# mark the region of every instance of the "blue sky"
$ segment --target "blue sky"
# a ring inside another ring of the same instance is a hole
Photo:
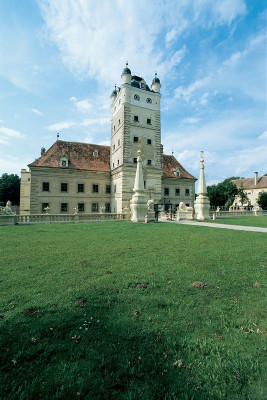
[[[110,132],[110,120],[109,97],[115,83],[120,86],[120,76],[127,60],[132,72],[140,73],[150,85],[156,70],[162,84],[162,140],[165,155],[173,151],[176,157],[189,172],[198,177],[200,150],[205,150],[205,171],[208,184],[216,183],[230,176],[252,177],[255,170],[261,175],[267,173],[266,78],[266,11],[263,0],[130,0],[126,2],[122,0],[0,0],[0,172],[16,173],[40,156],[41,147],[49,148],[54,142],[59,131],[61,140],[109,144]]]

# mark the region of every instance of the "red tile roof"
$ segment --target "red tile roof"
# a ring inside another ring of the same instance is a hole
[[[232,182],[236,185],[238,189],[242,187],[240,186],[243,186],[243,189],[267,189],[267,176],[261,176],[263,177],[258,177],[256,186],[255,183],[254,178],[245,178],[232,180]]]
[[[184,179],[192,179],[197,180],[197,178],[196,178],[186,171],[181,164],[177,161],[175,157],[170,155],[163,155],[163,177],[169,178]],[[180,176],[177,176],[175,173],[178,168],[180,172]]]
[[[55,168],[60,167],[60,159],[64,156],[68,158],[68,168],[71,169],[88,170],[97,171],[110,172],[110,146],[107,146],[91,144],[75,142],[68,142],[60,140],[57,140],[42,156],[29,165],[29,167],[44,167]],[[174,157],[175,156],[163,155],[163,177],[179,179],[192,179],[197,180],[195,177],[188,173]],[[180,177],[176,176],[175,172],[178,168],[180,171]],[[93,156],[95,151],[98,151],[98,157]]]
[[[39,158],[29,165],[29,167],[60,167],[60,158],[66,156],[68,159],[68,168],[83,170],[88,170],[108,172],[110,171],[110,147],[106,146],[83,143],[73,142],[69,142],[58,140]],[[93,156],[95,151],[98,151],[98,157]]]

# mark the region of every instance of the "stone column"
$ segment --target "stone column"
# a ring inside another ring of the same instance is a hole
[[[131,221],[134,222],[145,222],[145,215],[146,217],[148,207],[147,206],[147,202],[145,194],[144,186],[144,182],[142,166],[141,157],[141,151],[140,148],[137,152],[138,155],[137,160],[137,166],[134,186],[134,190],[133,188],[134,193],[130,202],[131,214]]]
[[[195,219],[200,220],[210,219],[209,213],[210,209],[210,202],[208,197],[207,196],[207,191],[204,172],[204,153],[205,152],[201,151],[200,170],[200,174],[197,193],[198,195],[194,203],[195,215]]]

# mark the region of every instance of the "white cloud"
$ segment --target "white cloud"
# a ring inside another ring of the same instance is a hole
[[[71,98],[70,96],[70,101],[76,102],[77,100],[77,98],[73,96]]]
[[[246,8],[244,0],[193,0],[181,1],[171,0],[163,2],[146,2],[142,0],[130,0],[126,3],[120,0],[97,2],[93,0],[60,0],[38,0],[45,21],[49,38],[56,44],[60,50],[63,60],[70,70],[79,77],[92,77],[109,84],[116,81],[126,60],[128,60],[130,68],[138,66],[144,75],[151,76],[151,71],[158,70],[161,74],[161,78],[170,72],[170,69],[179,64],[184,53],[171,52],[169,46],[187,29],[192,29],[192,25],[196,28],[200,26],[209,29],[217,25],[231,24],[233,20],[245,14]],[[166,49],[161,46],[159,51],[158,40],[164,32],[166,43]]]
[[[189,102],[194,95],[199,89],[206,88],[210,81],[210,77],[208,76],[197,80],[191,84],[186,88],[181,86],[176,89],[175,88],[174,94],[175,98],[179,98],[183,99],[187,102]]]
[[[32,112],[33,112],[38,115],[43,115],[43,113],[37,109],[36,108],[32,108]]]
[[[267,131],[265,131],[257,138],[261,140],[266,140],[267,138]],[[267,159],[267,154],[266,157]]]
[[[22,138],[23,136],[19,131],[2,126],[1,128],[0,126],[0,133],[1,133],[9,137],[11,137]]]
[[[89,102],[88,100],[81,100],[83,101],[79,101],[75,102],[75,105],[78,111],[78,112],[83,113],[88,113],[92,110],[92,106]]]
[[[0,136],[0,143],[3,144],[7,145],[10,143],[5,139],[7,138],[1,138]]]
[[[53,124],[47,127],[48,130],[53,131],[60,131],[64,129],[69,129],[69,128],[74,126],[75,124],[75,123],[71,121],[67,121],[65,122],[61,122]]]
[[[189,117],[184,119],[180,122],[183,124],[186,123],[195,124],[200,121],[200,118],[193,117]]]
[[[85,127],[93,125],[110,125],[110,118],[106,118],[102,117],[104,118],[100,118],[84,119],[83,122],[80,124]]]

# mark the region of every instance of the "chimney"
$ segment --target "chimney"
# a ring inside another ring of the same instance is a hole
[[[254,172],[254,184],[256,187],[258,180],[258,172]]]

